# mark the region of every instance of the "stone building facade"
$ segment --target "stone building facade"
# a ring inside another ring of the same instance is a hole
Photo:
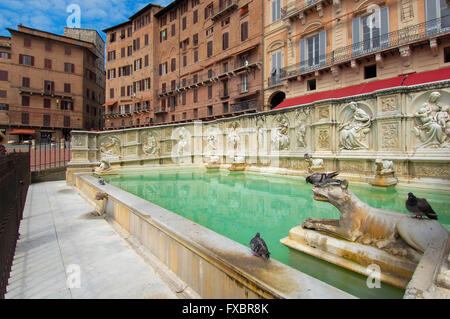
[[[93,43],[26,27],[19,25],[18,30],[8,29],[11,34],[11,38],[2,38],[0,46],[0,86],[2,91],[0,97],[0,129],[4,130],[9,140],[19,141],[29,139],[40,141],[68,139],[72,129],[100,130],[102,126],[101,108],[104,101],[104,85],[101,78],[97,79],[96,75],[99,71],[97,49]]]
[[[384,1],[340,0],[335,1],[317,0],[266,0],[264,10],[264,29],[265,43],[264,82],[265,110],[272,109],[285,99],[348,87],[356,84],[372,82],[412,73],[438,69],[449,66],[450,58],[449,18],[450,10],[446,0],[388,0]]]
[[[187,122],[199,119],[208,120],[262,110],[263,95],[262,86],[263,75],[262,70],[262,19],[261,15],[262,1],[186,1],[176,0],[164,8],[152,5],[146,7],[125,22],[117,26],[104,30],[108,38],[107,51],[111,59],[107,59],[107,77],[106,128],[117,128],[136,127],[155,124]],[[130,66],[130,72],[118,75],[119,69]],[[134,48],[128,56],[128,47],[133,44],[130,40],[134,42]],[[117,36],[126,32],[126,36],[110,42]],[[122,58],[121,54],[125,47],[126,57]],[[145,75],[145,79],[141,75],[141,66]]]

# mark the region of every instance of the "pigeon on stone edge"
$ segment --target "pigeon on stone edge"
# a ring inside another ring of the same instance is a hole
[[[270,258],[270,253],[264,240],[260,237],[260,233],[258,232],[255,237],[251,239],[250,243],[250,247],[254,255],[259,257],[260,256],[264,259],[266,260]]]
[[[99,176],[98,179],[99,184],[104,185],[106,184],[103,178]]]
[[[409,211],[415,214],[414,218],[418,218],[422,219],[424,217],[422,216],[426,216],[430,219],[433,219],[438,220],[437,215],[434,211],[429,204],[426,199],[422,198],[416,198],[412,192],[408,193],[408,198],[406,201],[405,205],[408,211]]]

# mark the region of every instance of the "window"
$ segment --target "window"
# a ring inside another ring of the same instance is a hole
[[[9,104],[0,103],[0,110],[9,110]]]
[[[30,86],[30,78],[26,77],[23,77],[22,80],[22,87],[24,87],[29,88]]]
[[[205,19],[207,19],[212,16],[213,16],[214,12],[213,5],[213,3],[209,4],[206,8],[205,6]]]
[[[8,71],[4,71],[0,70],[0,81],[8,81]]]
[[[134,63],[134,70],[136,71],[142,69],[142,59],[137,59],[139,60],[135,60]]]
[[[124,47],[122,48],[121,49],[121,56],[122,58],[126,57],[126,48]]]
[[[171,72],[174,72],[176,69],[176,58],[172,58],[171,61]]]
[[[132,31],[133,33],[132,27],[129,27],[127,30],[127,37],[131,37],[132,35]]]
[[[212,99],[213,91],[212,85],[209,85],[208,88],[208,99]]]
[[[280,82],[281,81],[280,76],[281,78],[282,60],[282,51],[274,52],[271,56],[271,82],[272,80],[271,85],[276,84]]]
[[[25,95],[23,95],[22,98],[22,106],[30,106],[30,97]]]
[[[43,117],[43,126],[48,126],[46,127],[50,126],[50,115],[48,114],[44,114]]]
[[[127,87],[123,86],[121,88],[121,97],[124,97],[126,94],[126,88]]]
[[[114,32],[110,34],[110,43],[112,43],[116,41],[116,32]]]
[[[194,118],[197,119],[198,117],[198,109],[197,108],[193,110]]]
[[[177,10],[175,9],[176,10],[172,10],[170,13],[170,22],[174,21],[175,19],[176,21],[177,15]]]
[[[64,127],[70,127],[70,116],[64,116]]]
[[[11,54],[8,52],[0,52],[0,58],[12,59],[11,58]]]
[[[194,63],[197,62],[198,62],[198,50],[195,50],[194,53]]]
[[[226,102],[224,103],[223,104],[223,113],[228,113],[229,111],[229,104],[230,103]]]
[[[208,116],[212,116],[213,114],[213,106],[208,106]]]
[[[223,71],[224,73],[228,72],[228,64],[229,66],[228,62],[224,62],[226,63],[223,63]]]
[[[248,23],[247,21],[241,24],[241,41],[244,41],[248,39]]]
[[[5,90],[0,90],[0,98],[7,98],[7,91]]]
[[[31,39],[25,38],[24,39],[24,47],[29,48],[31,48]]]
[[[228,49],[229,45],[229,33],[227,32],[223,34],[223,50],[224,50]]]
[[[196,24],[198,21],[198,10],[195,10],[193,13],[193,24]]]
[[[193,102],[198,102],[198,89],[194,89],[193,94]]]
[[[433,35],[442,32],[447,31],[450,27],[450,8],[445,0],[426,0],[426,11],[425,9],[426,17],[426,23],[427,35]]]
[[[281,0],[275,0],[271,2],[272,6],[272,22],[273,22],[280,19],[281,17]]]
[[[311,79],[307,81],[307,91],[317,90],[316,89],[316,79]]]
[[[171,35],[172,37],[176,35],[176,28],[175,24],[172,24],[171,27]]]
[[[46,108],[51,108],[51,100],[49,99],[44,99],[43,102],[43,107]]]
[[[160,42],[162,42],[166,40],[167,40],[167,29],[163,29],[165,30],[160,31]]]
[[[149,57],[147,54],[144,58],[144,67],[148,67],[149,65]]]
[[[171,118],[172,121],[175,121],[175,115],[172,115]]]
[[[198,5],[200,4],[200,0],[192,0],[192,8],[193,8]]]
[[[187,65],[187,57],[185,54],[183,57],[183,67],[186,67]]]
[[[182,94],[182,105],[186,105],[186,92],[185,90]]]
[[[149,45],[149,36],[147,33],[144,37],[144,44],[145,46]]]
[[[319,66],[325,65],[326,61],[326,31],[322,31],[317,35],[300,41],[300,70],[303,71],[315,68]]]
[[[364,79],[366,79],[373,78],[377,76],[377,73],[376,64],[368,66],[366,66],[364,68]]]
[[[248,92],[248,73],[247,75],[246,73],[241,75],[241,93],[246,92]]]
[[[214,27],[211,27],[207,29],[206,32],[206,36],[208,36],[212,34],[213,34],[214,29],[212,28]]]
[[[71,54],[71,48],[69,47],[65,47],[65,55],[66,55],[70,56]]]
[[[185,14],[188,10],[188,2],[187,0],[185,1],[182,3],[181,2],[180,9],[180,15],[181,15]]]
[[[194,34],[193,37],[193,44],[194,46],[198,44],[198,34]]]
[[[55,90],[55,86],[53,81],[44,81],[44,90],[45,94],[49,94],[53,95]]]
[[[121,32],[121,36],[120,37],[121,39],[125,39],[126,35],[126,33],[125,29],[122,29]]]
[[[229,17],[225,19],[221,22],[222,27],[227,26],[225,25],[229,25],[230,21],[230,17]]]
[[[160,64],[159,67],[159,75],[163,75],[167,74],[167,62]]]
[[[171,90],[175,90],[176,88],[176,80],[172,80],[171,83]]]
[[[34,66],[34,57],[32,56],[25,55],[19,54],[19,64]]]
[[[110,99],[113,99],[114,97],[114,90],[112,87],[110,90]]]
[[[107,56],[107,60],[110,61],[115,60],[116,58],[115,50],[113,51],[108,52]]]
[[[353,56],[362,54],[383,48],[388,47],[390,42],[389,31],[389,7],[382,7],[382,8],[367,16],[362,17],[358,17],[352,21],[352,30]]]
[[[182,22],[182,30],[185,30],[187,27],[187,17],[185,17],[187,16],[183,17]]]
[[[64,71],[68,73],[75,73],[75,68],[74,64],[70,63],[65,63]]]
[[[22,117],[21,119],[22,124],[29,124],[29,113],[22,113],[21,116]]]
[[[187,113],[185,112],[183,112],[182,116],[183,120],[186,120],[187,118]]]
[[[64,92],[67,93],[71,93],[71,84],[69,83],[65,83],[64,86]]]
[[[213,42],[211,41],[210,40],[207,44],[207,57],[211,57],[213,54]]]
[[[450,62],[450,47],[445,47],[444,50],[444,63],[446,63]]]
[[[52,69],[52,60],[49,59],[45,59],[44,62],[44,67],[47,69]]]

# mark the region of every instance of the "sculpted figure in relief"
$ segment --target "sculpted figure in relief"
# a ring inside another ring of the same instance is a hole
[[[272,139],[272,144],[273,148],[281,150],[285,150],[288,149],[289,145],[289,138],[288,134],[289,126],[288,120],[285,117],[281,116],[277,118],[278,126],[274,129],[274,133]]]
[[[361,108],[359,108],[357,102],[350,102],[348,108],[353,112],[350,118],[339,126],[340,134],[339,136],[340,148],[350,150],[366,149],[369,147],[362,142],[362,141],[369,132],[370,132],[371,122],[370,116]]]
[[[448,147],[448,142],[450,135],[450,127],[449,106],[439,103],[440,93],[438,92],[432,92],[429,97],[429,100],[421,106],[415,114],[416,121],[416,125],[413,129],[414,133],[421,142],[418,146],[420,148],[433,148]]]
[[[112,137],[107,137],[101,141],[100,146],[100,151],[103,155],[116,156],[120,156],[121,150],[120,142],[119,138],[118,138],[114,136],[110,136]]]
[[[154,155],[158,154],[160,149],[157,142],[156,137],[152,134],[148,134],[150,135],[145,136],[143,141],[142,148],[143,152],[146,154],[150,155]]]

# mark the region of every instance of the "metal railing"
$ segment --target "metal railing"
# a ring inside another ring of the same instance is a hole
[[[246,100],[248,101],[244,101],[236,103],[230,105],[229,112],[227,113],[235,113],[249,111],[256,111],[257,109],[257,105],[258,101],[256,100]]]
[[[299,1],[295,1],[291,2],[287,5],[281,9],[281,17],[282,19],[298,13],[315,4],[323,0],[304,0],[302,6],[297,4],[301,2]]]
[[[332,66],[341,63],[347,62],[351,60],[368,54],[372,54],[386,50],[411,44],[415,42],[422,41],[438,35],[450,32],[450,26],[443,26],[444,18],[448,17],[443,17],[414,25],[375,37],[350,45],[333,50],[331,53],[312,59],[308,59],[292,65],[283,68],[269,78],[269,86],[280,84],[282,79],[295,76],[322,68]]]
[[[0,299],[4,299],[12,265],[17,241],[19,237],[19,230],[20,222],[23,217],[23,211],[27,193],[30,182],[30,159],[27,153],[11,153],[13,154],[0,155]]]
[[[66,141],[64,142],[52,142],[33,145],[30,143],[28,144],[7,146],[6,150],[8,154],[15,153],[28,153],[30,164],[30,169],[32,172],[37,171],[41,171],[53,168],[65,167],[71,159],[71,143]]]

